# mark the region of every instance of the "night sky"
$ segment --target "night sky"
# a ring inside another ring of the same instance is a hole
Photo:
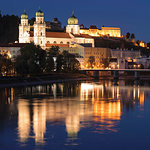
[[[150,42],[150,1],[148,0],[102,0],[104,1],[98,0],[44,0],[1,0],[0,5],[0,9],[3,15],[6,14],[14,14],[20,16],[26,9],[26,12],[29,16],[29,18],[35,17],[35,13],[39,9],[39,5],[41,9],[44,12],[46,21],[51,21],[53,17],[57,17],[61,22],[64,27],[67,23],[67,19],[71,16],[73,10],[75,11],[75,15],[79,20],[79,24],[84,24],[88,28],[91,24],[95,25],[99,28],[104,25],[105,26],[120,27],[122,31],[122,34],[126,34],[126,32],[134,33],[136,37],[136,39],[142,40],[146,42]]]

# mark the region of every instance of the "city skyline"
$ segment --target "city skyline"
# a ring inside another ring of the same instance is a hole
[[[99,28],[104,25],[105,26],[109,26],[120,27],[123,35],[127,32],[134,33],[136,37],[136,39],[142,40],[146,42],[150,42],[150,36],[149,38],[150,31],[148,30],[149,28],[150,22],[148,19],[147,20],[149,11],[148,7],[150,3],[146,0],[142,1],[142,2],[138,0],[138,1],[133,0],[132,2],[128,3],[129,0],[123,3],[118,0],[114,0],[113,2],[110,0],[106,2],[102,1],[95,1],[97,0],[92,1],[93,6],[92,4],[91,6],[91,1],[87,0],[86,2],[81,2],[77,0],[73,3],[69,2],[71,1],[66,0],[62,2],[52,2],[48,0],[40,1],[33,0],[33,1],[26,0],[26,2],[15,0],[15,1],[6,0],[6,1],[1,2],[1,4],[0,9],[3,15],[10,14],[8,15],[14,14],[20,16],[26,9],[26,12],[29,16],[29,18],[35,17],[35,12],[39,9],[39,5],[41,9],[44,12],[45,20],[50,21],[53,19],[51,18],[57,17],[62,23],[62,27],[67,25],[67,20],[71,15],[73,10],[75,11],[75,15],[79,20],[79,24],[84,24],[87,28],[91,25],[95,25]],[[9,2],[9,7],[8,5]]]

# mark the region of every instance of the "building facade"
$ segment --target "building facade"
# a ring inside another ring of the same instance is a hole
[[[94,43],[94,38],[92,37],[102,36],[104,35],[114,37],[121,37],[121,33],[120,28],[104,27],[101,29],[94,28],[92,27],[89,29],[80,28],[79,24],[78,23],[78,19],[74,16],[74,12],[72,15],[68,20],[68,24],[66,27],[66,31],[64,32],[59,32],[61,31],[56,32],[52,32],[47,30],[47,28],[48,28],[46,23],[44,20],[44,13],[40,10],[36,12],[36,18],[34,23],[33,26],[30,26],[28,19],[28,15],[25,13],[21,15],[21,22],[19,26],[19,43],[28,43],[33,42],[37,45],[39,45],[44,49],[48,48],[55,45],[61,47],[69,47],[70,44],[78,44],[91,43],[93,48],[95,46]]]
[[[90,35],[80,34],[80,27],[78,24],[78,19],[72,13],[72,15],[68,20],[68,24],[66,28],[66,32],[52,32],[46,31],[46,24],[44,20],[44,14],[40,9],[37,13],[36,11],[36,19],[33,26],[33,30],[31,30],[31,28],[28,22],[28,15],[25,13],[21,15],[21,23],[19,26],[19,43],[28,43],[33,42],[37,45],[39,45],[43,48],[45,49],[51,47],[52,45],[56,45],[64,47],[68,47],[70,44],[81,43],[91,43],[94,48],[94,40]]]
[[[121,29],[117,27],[103,27],[100,29],[98,29],[95,25],[91,25],[89,28],[88,30],[88,28],[84,28],[84,26],[81,26],[80,33],[82,34],[86,34],[90,35],[94,37],[101,37],[105,36],[112,37],[116,37],[120,38],[121,36]]]

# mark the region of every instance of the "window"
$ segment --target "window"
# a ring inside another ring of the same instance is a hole
[[[57,44],[56,40],[55,42],[54,40],[54,44]]]
[[[70,42],[67,42],[67,44],[70,44]]]
[[[42,33],[41,31],[41,35],[42,37]]]
[[[41,43],[42,45],[42,40]]]
[[[50,44],[50,41],[47,41],[47,44]]]
[[[61,44],[63,44],[62,40],[60,43]]]

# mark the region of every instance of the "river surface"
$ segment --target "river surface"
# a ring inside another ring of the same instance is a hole
[[[0,150],[8,150],[12,149],[17,150],[39,150],[43,149],[60,150],[136,150],[147,150],[150,146],[150,81],[142,81],[138,84],[133,81],[119,81],[115,87],[113,82],[108,80],[107,81],[103,81],[93,82],[72,82],[38,86],[14,88],[8,88],[0,89]]]

